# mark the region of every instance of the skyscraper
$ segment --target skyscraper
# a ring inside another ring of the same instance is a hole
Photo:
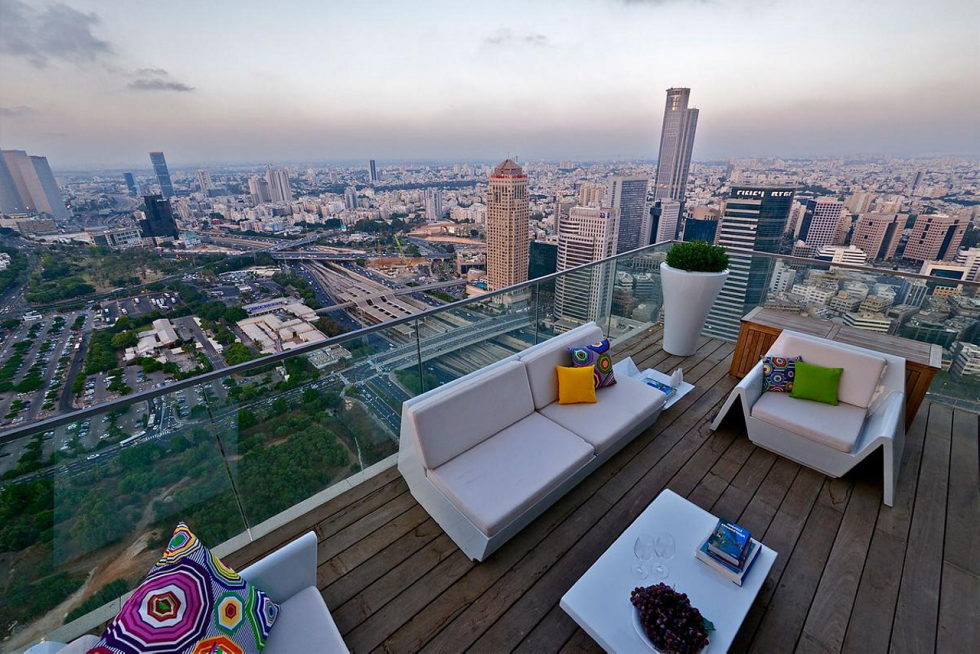
[[[369,182],[374,183],[380,180],[377,172],[376,163],[374,159],[369,159]]]
[[[904,226],[905,218],[899,214],[866,213],[861,215],[858,221],[852,243],[856,247],[862,250],[870,260],[881,260],[894,258]]]
[[[843,210],[843,203],[833,198],[820,198],[818,199],[807,199],[804,204],[804,210],[797,237],[798,241],[803,243],[803,247],[794,247],[794,254],[801,256],[810,256],[819,251],[825,246],[834,244],[836,234]]]
[[[795,191],[794,187],[770,186],[732,186],[719,225],[718,245],[728,248],[740,248],[778,254],[781,239],[792,205]],[[738,336],[741,317],[750,309],[758,305],[764,297],[773,265],[774,259],[729,251],[729,275],[706,320],[705,333],[734,341]]]
[[[139,189],[137,185],[134,177],[131,172],[125,172],[124,175],[125,182],[129,193],[134,196],[139,194]]]
[[[921,261],[932,260],[952,260],[956,255],[963,238],[968,220],[960,216],[952,216],[945,214],[917,215],[903,254],[904,258]]]
[[[210,174],[207,170],[196,170],[196,179],[201,193],[207,196],[209,191],[212,189],[213,185]]]
[[[424,203],[427,222],[440,221],[443,217],[442,190],[437,188],[430,188],[425,190],[425,196]]]
[[[667,94],[658,158],[658,163],[654,193],[655,199],[665,198],[684,202],[698,115],[698,109],[688,107],[690,88],[669,88]]]
[[[615,176],[610,179],[609,190],[610,205],[619,212],[619,234],[616,252],[626,252],[648,244],[643,241],[642,229],[646,212],[646,199],[649,181],[648,177],[633,177]]]
[[[684,241],[704,241],[710,243],[714,243],[717,231],[719,221],[716,219],[700,219],[688,218],[685,222],[683,238]]]
[[[273,169],[267,166],[265,178],[269,188],[270,201],[278,203],[291,203],[293,198],[287,170],[285,169]]]
[[[655,202],[652,214],[656,225],[656,230],[651,237],[652,242],[661,242],[675,239],[677,235],[681,209],[681,202],[665,198]]]
[[[272,201],[268,182],[260,176],[254,174],[249,177],[249,190],[253,200],[253,204],[258,205]]]
[[[171,205],[169,200],[159,195],[144,196],[145,214],[145,219],[139,222],[143,237],[177,238],[177,228]]]
[[[174,192],[168,167],[163,152],[150,152],[149,154],[151,163],[161,188],[161,193],[164,198],[169,198],[173,196]]]
[[[496,290],[522,282],[527,280],[529,244],[529,220],[530,214],[527,177],[520,166],[511,159],[507,159],[495,168],[489,177],[489,186],[487,200],[486,238],[487,242],[487,282],[490,290]]]
[[[558,238],[557,270],[564,270],[615,255],[618,238],[619,222],[617,211],[612,208],[586,207],[573,207],[562,223]],[[557,278],[555,288],[555,312],[560,321],[565,321],[569,327],[608,315],[615,276],[615,267],[611,265],[600,265],[568,273]]]
[[[349,210],[356,209],[358,205],[357,202],[357,192],[354,186],[348,186],[344,192],[344,200],[345,208]]]
[[[67,220],[69,215],[59,188],[48,163],[46,157],[30,155],[21,150],[2,150],[0,154],[0,210],[9,213],[22,213],[41,212],[46,213],[59,220]]]

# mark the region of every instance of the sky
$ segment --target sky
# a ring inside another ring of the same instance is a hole
[[[975,0],[499,0],[207,0],[0,0],[0,146],[48,155],[54,169],[148,165],[147,151],[163,149],[172,167],[209,163],[383,160],[610,159],[655,159],[667,87],[691,87],[691,104],[700,109],[694,156],[697,161],[760,156],[807,157],[866,154],[979,154],[980,148],[980,3]]]

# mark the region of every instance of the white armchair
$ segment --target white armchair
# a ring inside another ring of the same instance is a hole
[[[762,361],[756,364],[734,389],[713,422],[712,429],[716,429],[736,402],[741,406],[749,439],[755,444],[832,477],[842,476],[879,447],[883,451],[884,467],[883,502],[892,507],[904,442],[904,391],[905,375],[903,358],[800,333],[784,330],[766,354],[772,356],[801,356],[803,361],[822,366],[843,368],[838,395],[840,403],[836,406],[794,398],[786,393],[763,393]]]

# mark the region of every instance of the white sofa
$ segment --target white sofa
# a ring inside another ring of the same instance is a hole
[[[324,654],[349,654],[348,650],[316,586],[317,538],[315,532],[309,532],[241,571],[241,576],[263,590],[274,601],[280,604],[281,609],[262,654],[294,654],[298,652],[316,652]],[[28,649],[27,654],[83,654],[98,642],[99,637],[85,634],[68,645],[48,641]]]
[[[843,475],[880,447],[884,460],[884,503],[892,507],[904,442],[904,393],[905,375],[903,358],[784,329],[766,354],[772,356],[801,356],[804,362],[822,366],[843,368],[839,388],[837,406],[793,398],[788,393],[763,392],[763,364],[761,359],[733,390],[713,422],[712,429],[716,429],[736,402],[741,406],[749,439],[755,444],[832,477]]]
[[[482,561],[658,418],[666,399],[664,394],[634,379],[617,377],[618,384],[598,390],[596,404],[558,405],[555,367],[571,365],[567,348],[597,342],[604,337],[596,323],[588,323],[403,403],[398,467],[415,498],[470,559]]]

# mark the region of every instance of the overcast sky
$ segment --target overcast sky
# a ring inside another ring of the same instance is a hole
[[[56,170],[91,165],[148,166],[147,151],[162,149],[173,166],[212,162],[383,159],[613,158],[656,158],[666,87],[691,86],[692,105],[701,109],[695,148],[697,160],[764,155],[800,156],[869,153],[980,153],[980,4],[975,0],[691,0],[205,0],[0,0],[0,145],[48,155]]]

